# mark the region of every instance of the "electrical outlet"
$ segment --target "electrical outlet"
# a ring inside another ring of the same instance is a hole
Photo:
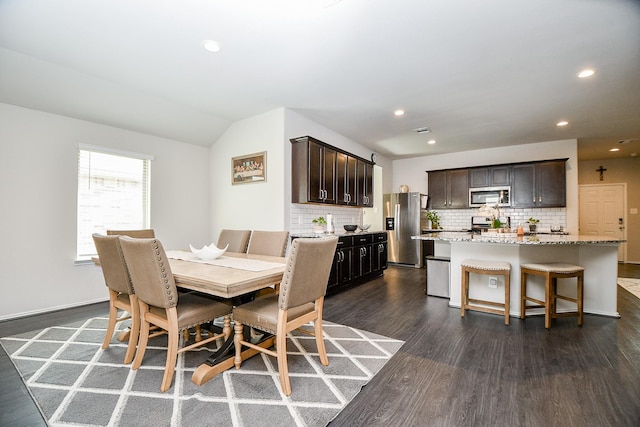
[[[496,277],[489,277],[489,281],[488,286],[491,288],[497,288],[498,282],[498,278]]]

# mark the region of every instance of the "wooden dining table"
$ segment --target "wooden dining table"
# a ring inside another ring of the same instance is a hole
[[[256,291],[279,284],[282,280],[287,258],[279,257],[226,252],[224,256],[208,263],[198,259],[188,252],[178,251],[167,251],[167,255],[177,288],[200,292],[231,301],[234,305],[251,300]],[[234,349],[233,334],[225,340],[221,348],[200,365],[196,369],[192,376],[192,382],[198,385],[202,385],[218,374],[234,366]],[[266,335],[257,345],[266,348],[272,347],[274,338]],[[247,348],[242,353],[243,361],[256,354],[257,350]],[[178,257],[186,259],[175,259]]]
[[[227,252],[221,257],[215,260],[209,261],[200,260],[190,252],[182,251],[166,251],[169,262],[178,289],[195,291],[227,300],[234,306],[251,300],[257,291],[279,284],[282,280],[287,259],[283,257],[279,257]],[[233,333],[224,342],[222,346],[196,369],[192,377],[192,382],[198,385],[202,385],[220,373],[234,366],[234,348]],[[274,337],[266,335],[256,344],[267,349],[273,345]],[[248,348],[242,351],[242,359],[246,360],[259,352]],[[125,341],[128,337],[128,331],[117,338],[121,341]],[[100,265],[99,258],[91,258],[96,265]],[[245,335],[249,334],[249,328],[245,328]]]

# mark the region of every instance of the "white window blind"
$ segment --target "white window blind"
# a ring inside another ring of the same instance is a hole
[[[128,153],[88,146],[81,146],[79,151],[77,232],[77,256],[79,260],[87,259],[96,254],[92,233],[106,233],[106,229],[140,229],[149,228],[149,194],[150,156],[133,153]]]

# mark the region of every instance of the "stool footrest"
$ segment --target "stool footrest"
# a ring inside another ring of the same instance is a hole
[[[475,299],[470,298],[468,301],[470,303],[480,304],[493,306],[505,308],[505,304],[497,302]],[[467,306],[471,306],[471,304],[466,304]],[[503,312],[500,314],[504,314],[504,310]]]

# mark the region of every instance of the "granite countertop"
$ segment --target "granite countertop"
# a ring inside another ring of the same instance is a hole
[[[480,235],[467,232],[450,232],[441,232],[425,233],[418,236],[412,236],[412,239],[423,240],[437,240],[451,242],[469,242],[524,245],[555,245],[604,244],[613,244],[625,242],[627,240],[618,239],[607,236],[594,236],[582,235],[550,234],[515,236],[510,233],[493,233]]]

